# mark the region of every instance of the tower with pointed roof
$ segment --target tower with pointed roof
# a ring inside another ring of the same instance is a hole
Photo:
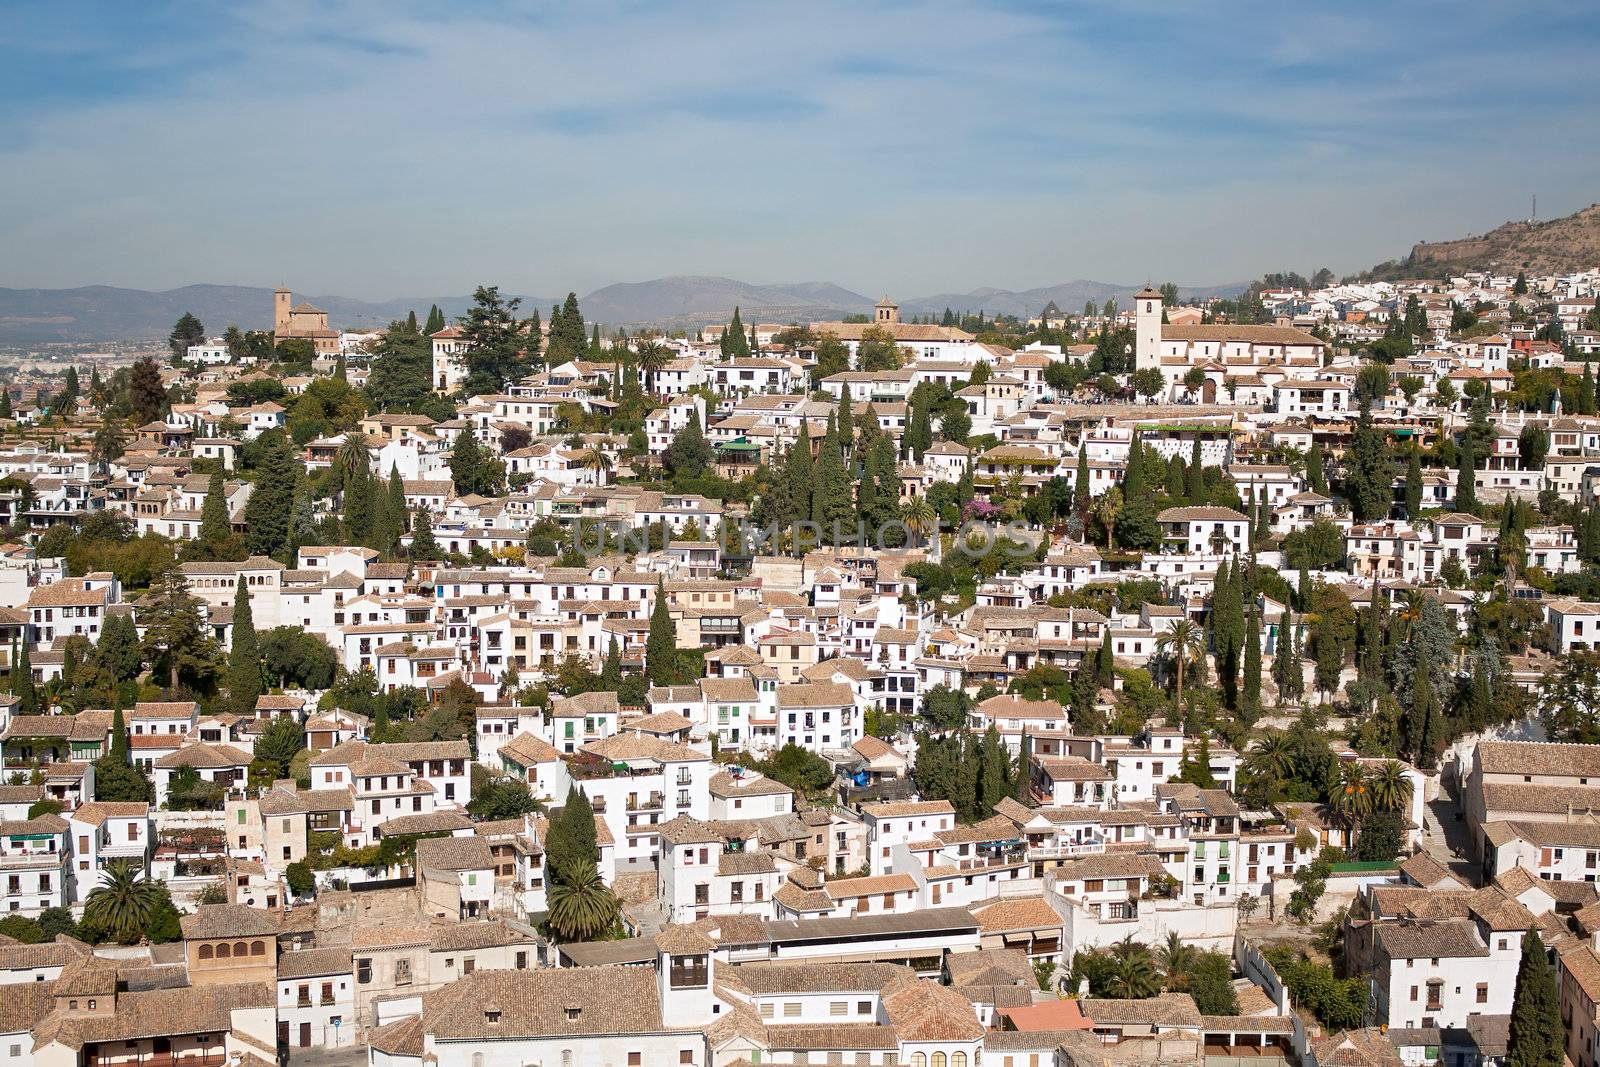
[[[1135,370],[1150,368],[1160,369],[1161,323],[1163,298],[1160,292],[1148,285],[1135,295]]]
[[[900,323],[899,307],[886,294],[875,306],[874,323],[878,325],[891,325]]]

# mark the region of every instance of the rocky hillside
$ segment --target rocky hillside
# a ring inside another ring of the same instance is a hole
[[[1510,221],[1484,234],[1456,240],[1415,244],[1406,260],[1385,262],[1367,273],[1367,277],[1377,279],[1436,277],[1448,272],[1493,267],[1508,274],[1520,270],[1534,275],[1566,272],[1600,266],[1600,204],[1594,204],[1566,217],[1530,224],[1525,221]]]

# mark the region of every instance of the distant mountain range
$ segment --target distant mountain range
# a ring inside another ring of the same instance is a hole
[[[1380,264],[1362,276],[1374,280],[1392,280],[1416,278],[1435,278],[1449,272],[1492,268],[1505,275],[1523,271],[1533,275],[1558,274],[1600,267],[1600,203],[1562,217],[1541,222],[1509,221],[1482,235],[1446,241],[1417,243],[1405,259]]]
[[[65,342],[135,341],[164,338],[182,313],[194,313],[214,336],[231,324],[247,330],[271,328],[273,289],[262,287],[193,285],[160,292],[100,286],[65,289],[0,289],[0,345],[32,345]],[[579,299],[585,318],[612,327],[692,328],[726,321],[737,305],[745,322],[814,322],[870,312],[875,299],[828,282],[759,285],[718,276],[673,276],[643,282],[610,284]],[[946,310],[1030,316],[1053,300],[1064,313],[1078,312],[1086,301],[1125,300],[1142,286],[1079,280],[1020,292],[994,288],[900,299],[902,316],[940,315]],[[471,302],[468,296],[431,296],[371,302],[336,296],[295,293],[295,302],[308,301],[327,311],[334,328],[364,329],[382,326],[415,310],[421,318],[434,303],[450,318],[465,313]],[[1247,283],[1180,289],[1183,298],[1239,295]],[[545,315],[554,300],[544,297],[523,300],[524,314],[536,307]]]

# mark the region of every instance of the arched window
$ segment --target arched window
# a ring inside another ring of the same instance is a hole
[[[208,960],[212,959],[214,954],[213,947],[208,944],[202,944],[199,948],[197,957],[201,960]]]
[[[217,946],[216,951],[216,959],[226,959],[230,958],[231,954],[230,946],[226,943],[222,943]]]
[[[947,1059],[945,1052],[940,1051],[933,1054],[931,1060],[931,1067],[946,1067]]]
[[[563,1049],[560,1057],[561,1067],[572,1067],[573,1061],[573,1054],[571,1049]]]
[[[957,1051],[951,1054],[950,1062],[952,1067],[967,1067],[967,1056],[965,1052],[961,1051]]]
[[[472,1067],[484,1067],[485,1059],[484,1054],[480,1052],[474,1052],[472,1055]]]
[[[915,1052],[912,1057],[912,1067],[926,1067],[926,1055],[921,1052]]]
[[[265,947],[263,941],[258,940],[251,943],[250,956],[261,956],[265,955]],[[959,1067],[964,1067],[964,1063],[956,1066]]]
[[[237,958],[242,958],[248,956],[248,946],[244,941],[234,943],[233,949],[233,955]]]

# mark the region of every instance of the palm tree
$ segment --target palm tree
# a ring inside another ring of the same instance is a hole
[[[649,340],[640,343],[637,349],[637,360],[639,368],[646,375],[646,392],[655,395],[655,377],[670,361],[670,354],[668,349],[658,341]]]
[[[919,544],[936,526],[938,517],[937,512],[925,496],[919,495],[907,501],[901,508],[900,515],[902,521],[918,540]]]
[[[1166,940],[1157,951],[1156,960],[1170,987],[1176,982],[1179,989],[1187,985],[1187,975],[1194,962],[1196,951],[1191,945],[1186,944],[1176,931],[1169,931]]]
[[[584,469],[594,472],[596,479],[596,484],[602,486],[606,484],[606,477],[613,468],[613,463],[607,454],[599,448],[589,448],[580,458],[580,466]]]
[[[1123,499],[1119,487],[1111,487],[1094,500],[1093,515],[1105,527],[1107,535],[1107,550],[1111,551],[1115,523],[1122,509]]]
[[[606,886],[592,863],[578,861],[559,869],[551,883],[548,895],[550,926],[564,942],[591,939],[607,931],[615,924],[619,911],[619,903],[610,889]]]
[[[1153,996],[1161,989],[1161,977],[1148,950],[1139,945],[1138,951],[1118,956],[1111,967],[1106,983],[1106,991],[1110,996],[1120,999],[1140,999]]]
[[[111,863],[103,873],[101,884],[91,891],[85,903],[84,917],[89,922],[106,930],[114,939],[126,943],[136,941],[144,932],[160,900],[160,889],[156,884],[141,878],[139,870],[125,863]]]
[[[1169,629],[1158,636],[1155,643],[1158,651],[1171,655],[1176,664],[1176,676],[1175,707],[1181,711],[1186,665],[1197,660],[1204,654],[1204,639],[1202,629],[1186,616],[1176,621]]]
[[[1400,812],[1408,807],[1412,799],[1413,784],[1400,762],[1390,759],[1381,764],[1367,779],[1373,810],[1381,812]]]
[[[1359,762],[1351,761],[1342,765],[1336,775],[1331,778],[1327,805],[1331,812],[1345,824],[1347,837],[1346,848],[1353,852],[1356,828],[1362,818],[1372,811],[1372,792],[1363,767]]]
[[[1260,736],[1254,748],[1247,756],[1247,761],[1252,767],[1253,773],[1280,778],[1288,774],[1293,765],[1295,753],[1294,746],[1288,735],[1279,730]]]
[[[333,467],[339,474],[339,485],[349,484],[351,478],[370,471],[371,457],[366,444],[365,435],[358,429],[352,429],[344,434],[344,439],[335,455]]]

